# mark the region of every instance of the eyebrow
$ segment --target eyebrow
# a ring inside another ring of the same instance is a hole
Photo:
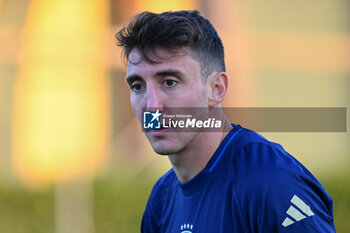
[[[138,75],[134,74],[136,75],[131,75],[126,77],[126,82],[129,84],[127,85],[131,85],[134,81],[141,80],[142,80],[142,77]]]
[[[162,76],[160,77],[169,76],[180,76],[180,77],[182,76],[182,72],[178,70],[171,69],[167,69],[169,70],[160,71],[156,73],[156,76]]]
[[[162,77],[167,76],[171,76],[182,77],[182,72],[178,70],[172,69],[166,69],[168,70],[164,70],[157,72],[156,72],[155,76]],[[143,80],[143,79],[140,75],[136,74],[131,75],[126,77],[126,82],[130,85],[135,81],[139,80]]]

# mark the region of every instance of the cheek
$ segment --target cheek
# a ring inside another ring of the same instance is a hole
[[[135,98],[135,97],[131,95],[130,97],[130,101],[132,109],[133,109],[134,113],[137,117],[139,119],[141,118],[142,112],[141,114],[142,110],[141,102],[136,99],[138,98]]]
[[[180,107],[205,107],[207,102],[207,95],[206,90],[202,91],[204,90],[200,89],[197,87],[196,89],[192,89],[186,93],[183,92],[179,97],[180,98],[174,98],[174,100],[177,104],[181,104],[182,106]]]
[[[197,103],[198,103],[199,106],[197,107],[205,107],[208,101],[208,95],[206,86],[201,86],[199,87],[197,86],[195,94],[191,96],[193,96],[193,101]]]

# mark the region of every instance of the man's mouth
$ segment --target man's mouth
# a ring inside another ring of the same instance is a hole
[[[161,129],[148,129],[147,128],[146,133],[150,133],[150,134],[155,137],[166,136],[164,135],[172,129],[170,128],[164,128],[162,124],[160,128]]]

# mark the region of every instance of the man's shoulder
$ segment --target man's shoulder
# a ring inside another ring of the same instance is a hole
[[[276,143],[269,140],[262,135],[257,132],[247,128],[241,127],[240,125],[236,125],[233,127],[237,127],[236,133],[237,131],[238,133],[237,137],[238,145],[239,143],[241,147],[247,146],[249,144],[254,143],[258,143],[266,145],[269,145],[274,147],[278,147],[278,148],[283,150],[283,147],[280,145]]]
[[[159,189],[163,191],[165,191],[165,189],[169,189],[173,185],[177,178],[176,179],[176,175],[172,167],[170,170],[169,170],[163,175],[158,179],[154,186],[154,188]]]
[[[177,178],[173,169],[170,169],[170,170],[160,177],[154,185],[151,194],[149,198],[149,203],[150,201],[152,206],[160,204],[166,197],[174,187],[176,183],[177,179]]]
[[[242,128],[236,140],[231,143],[230,155],[228,156],[230,160],[227,164],[229,173],[231,173],[235,184],[243,190],[247,190],[248,194],[253,189],[255,190],[278,189],[286,184],[295,183],[295,180],[304,179],[309,180],[315,183],[319,184],[315,177],[296,159],[290,154],[280,145],[267,139],[261,135],[249,129]]]
[[[254,231],[258,229],[256,222],[263,223],[262,228],[269,229],[278,229],[287,230],[288,226],[298,229],[310,229],[307,227],[314,227],[314,224],[327,223],[327,228],[331,229],[332,225],[331,221],[333,217],[332,206],[332,200],[323,187],[311,173],[296,159],[291,155],[280,145],[266,139],[262,136],[250,130],[243,129],[241,135],[237,138],[236,143],[239,144],[239,149],[233,149],[231,156],[230,173],[233,174],[235,192],[247,217],[251,222],[250,228]],[[299,206],[306,206],[313,211],[311,213],[301,208],[302,212],[291,213],[294,201]],[[304,221],[296,217],[296,220],[290,221],[289,216],[295,216],[300,213]],[[272,215],[276,216],[276,219],[267,217]]]
[[[266,163],[275,163],[276,159],[283,160],[287,163],[292,163],[296,165],[300,165],[301,164],[280,145],[280,144],[270,141],[260,134],[252,130],[245,128],[239,126],[238,133],[236,140],[232,140],[230,147],[229,153],[231,158],[235,164],[244,163],[256,163],[256,165],[267,165]],[[260,163],[263,159],[265,163]],[[279,163],[275,165],[280,165]]]
[[[242,145],[236,153],[231,155],[232,159],[231,168],[233,172],[233,177],[237,192],[241,198],[245,198],[250,201],[256,198],[261,200],[268,196],[275,200],[282,197],[286,197],[285,201],[289,202],[288,198],[296,194],[301,196],[305,193],[312,193],[316,196],[329,200],[330,198],[322,186],[319,182],[306,167],[290,154],[279,144],[272,142],[255,132],[247,129],[246,133],[242,133],[242,138],[236,142]]]
[[[300,163],[291,155],[279,144],[275,142],[269,140],[260,134],[252,130],[246,128],[240,127],[239,130],[240,131],[237,136],[236,139],[231,142],[231,148],[230,152],[235,160],[235,162],[239,162],[242,160],[249,160],[249,162],[256,162],[262,159],[267,160],[264,162],[274,162],[277,158],[284,160],[289,163],[291,162],[300,165]]]

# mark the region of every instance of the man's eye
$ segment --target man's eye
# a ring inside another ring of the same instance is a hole
[[[131,87],[132,91],[139,92],[137,91],[142,91],[143,89],[143,85],[139,83],[135,83],[137,84],[132,84]]]
[[[177,81],[173,80],[165,80],[164,83],[165,86],[168,87],[172,87],[176,85],[177,83]]]

